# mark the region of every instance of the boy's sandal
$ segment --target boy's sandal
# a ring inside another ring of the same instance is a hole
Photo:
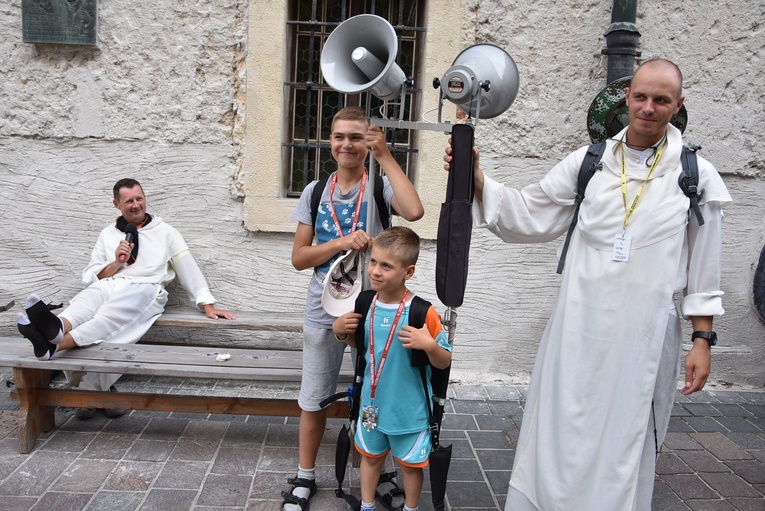
[[[293,485],[289,491],[282,491],[281,496],[283,497],[282,510],[285,504],[289,504],[298,505],[302,511],[309,511],[309,499],[314,496],[317,490],[315,480],[300,478],[297,477],[286,480],[288,484]],[[310,492],[308,498],[299,497],[293,493],[296,488],[308,488]]]
[[[403,510],[405,502],[405,491],[397,485],[396,480],[397,472],[393,471],[381,474],[378,484],[378,489],[376,492],[376,497],[385,508],[389,511],[399,511]],[[386,492],[381,494],[379,488],[383,483],[387,483],[393,486]],[[400,499],[400,505],[395,507],[394,503],[394,499]]]

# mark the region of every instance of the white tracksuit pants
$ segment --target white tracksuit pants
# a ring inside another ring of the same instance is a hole
[[[77,345],[83,347],[100,342],[106,342],[122,344],[132,344],[140,339],[164,310],[168,295],[161,284],[135,283],[128,279],[103,279],[92,284],[74,297],[60,316],[67,319],[72,325],[71,335]],[[106,391],[122,375],[118,374],[97,373],[67,372],[70,386],[88,390],[99,390]]]

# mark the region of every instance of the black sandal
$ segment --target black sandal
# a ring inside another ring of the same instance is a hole
[[[405,491],[397,485],[396,481],[397,473],[396,471],[381,473],[378,486],[384,483],[388,483],[392,485],[391,489],[385,493],[382,494],[378,491],[376,491],[376,497],[385,508],[389,511],[402,511],[405,503]],[[397,498],[401,498],[402,502],[400,506],[394,506],[393,501]]]
[[[298,505],[301,509],[301,511],[309,511],[309,499],[315,495],[317,488],[315,480],[295,477],[287,480],[287,484],[293,485],[289,491],[282,491],[281,496],[283,497],[282,510],[285,504],[289,504]],[[310,492],[308,498],[300,498],[292,492],[297,488],[308,488]]]

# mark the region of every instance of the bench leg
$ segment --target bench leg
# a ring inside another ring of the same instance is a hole
[[[25,454],[33,450],[37,439],[41,433],[53,430],[55,426],[55,410],[53,406],[42,406],[38,404],[38,389],[48,389],[50,385],[50,370],[36,369],[14,368],[14,374],[15,388],[18,393],[20,406],[19,413],[19,447],[20,453]]]

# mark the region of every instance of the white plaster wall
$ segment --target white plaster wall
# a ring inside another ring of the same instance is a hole
[[[246,59],[258,51],[251,16],[281,2],[164,0],[148,6],[124,0],[100,1],[99,48],[22,44],[20,0],[0,4],[0,75],[0,218],[0,301],[16,299],[16,309],[0,314],[0,334],[15,334],[15,313],[29,292],[37,291],[48,300],[64,301],[81,288],[79,278],[99,229],[114,218],[110,188],[119,177],[132,176],[143,182],[151,207],[183,232],[223,307],[268,311],[300,310],[309,273],[295,271],[290,264],[292,232],[250,232],[243,227],[242,194],[255,162],[246,162],[243,140],[250,140],[244,117]],[[721,341],[713,360],[713,380],[762,387],[765,382],[765,328],[755,317],[751,303],[752,270],[765,240],[765,160],[755,138],[765,129],[762,62],[765,1],[732,0],[708,9],[689,2],[640,0],[638,21],[643,57],[665,56],[676,61],[685,72],[689,119],[688,138],[703,145],[703,155],[718,165],[736,201],[727,211],[724,283],[726,316],[717,323]],[[521,92],[508,113],[479,125],[476,134],[484,169],[504,182],[519,186],[535,181],[568,151],[587,142],[585,124],[588,103],[605,84],[604,32],[610,23],[610,1],[542,2],[471,0],[462,2],[462,23],[453,25],[453,38],[463,45],[488,41],[504,47],[516,59],[521,75]],[[463,380],[525,381],[531,369],[538,340],[556,295],[559,279],[555,272],[555,243],[528,246],[506,245],[486,232],[474,230],[465,303],[459,310],[454,376]],[[434,243],[425,241],[412,289],[434,301]],[[278,131],[278,122],[264,128]],[[176,291],[174,301],[186,300]]]
[[[712,379],[762,386],[765,380],[765,329],[753,312],[751,293],[753,271],[765,239],[765,208],[761,199],[765,190],[765,159],[758,142],[765,127],[762,57],[765,40],[762,29],[765,13],[765,1],[732,1],[717,3],[714,8],[701,8],[699,3],[639,0],[637,26],[642,35],[639,48],[643,58],[664,57],[675,61],[684,72],[686,103],[689,118],[686,139],[703,145],[702,155],[717,165],[736,202],[726,211],[723,290],[726,315],[716,323],[722,346],[714,350]],[[606,46],[603,34],[610,24],[610,1],[538,2],[486,0],[467,2],[463,42],[492,42],[505,48],[516,59],[522,79],[518,99],[506,114],[479,126],[476,134],[484,169],[502,181],[519,187],[538,180],[552,165],[571,150],[587,143],[586,114],[591,100],[605,84],[607,60],[600,50]],[[493,325],[502,321],[478,306],[465,328],[479,332],[481,323],[491,324],[492,340],[476,334],[474,343],[506,340],[504,356],[484,358],[489,374],[514,366],[513,374],[530,371],[529,359],[556,295],[555,252],[558,242],[542,246],[509,246],[475,231],[468,288],[476,292],[466,303],[489,303],[490,294],[505,302],[500,314],[511,326]],[[482,358],[489,351],[479,348]]]

